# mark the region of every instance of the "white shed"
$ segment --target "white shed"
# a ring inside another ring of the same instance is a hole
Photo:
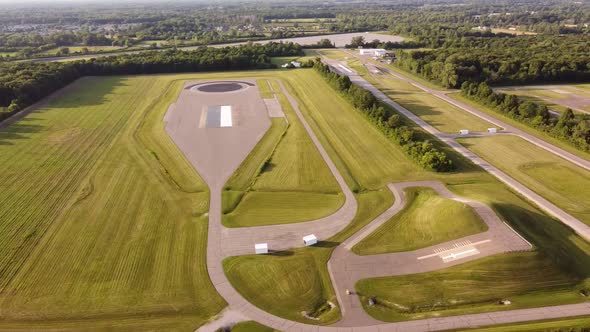
[[[497,128],[489,128],[487,129],[488,133],[497,133]]]
[[[268,244],[266,243],[258,243],[256,244],[255,245],[255,253],[258,254],[268,254]]]
[[[315,244],[318,242],[317,237],[313,234],[309,234],[311,235],[304,236],[303,239],[304,243],[306,246],[310,246]]]
[[[461,135],[467,135],[469,134],[469,130],[463,129],[464,130],[460,130],[459,133]]]

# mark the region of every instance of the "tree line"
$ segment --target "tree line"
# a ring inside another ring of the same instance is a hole
[[[271,61],[270,57],[285,56],[295,56],[304,55],[301,46],[293,43],[270,43],[262,45],[249,43],[244,45],[220,48],[213,48],[203,47],[193,51],[168,50],[160,52],[156,51],[137,53],[70,62],[36,62],[0,63],[0,120],[4,119],[79,78],[83,76],[94,75],[123,75],[188,72],[240,70],[254,68],[258,69],[277,68]]]
[[[356,85],[352,84],[348,76],[340,75],[332,71],[329,66],[316,59],[313,67],[329,84],[349,100],[352,104],[358,110],[383,133],[390,139],[402,147],[403,151],[415,161],[426,169],[441,172],[446,172],[454,169],[453,163],[446,154],[446,153],[438,149],[428,140],[420,139],[417,132],[405,124],[405,119],[388,107],[387,108],[370,92]]]
[[[461,90],[463,95],[470,99],[488,106],[495,111],[499,112],[527,125],[545,132],[556,138],[562,140],[583,151],[590,151],[590,115],[584,114],[574,114],[571,109],[567,109],[557,118],[551,116],[548,109],[545,105],[540,104],[529,101],[521,100],[514,95],[495,92],[485,83],[480,83],[466,82],[462,84]]]
[[[465,37],[446,40],[442,47],[432,50],[398,51],[396,55],[398,59],[396,66],[420,75],[429,80],[435,81],[445,87],[458,88],[464,81],[485,82],[492,84],[524,84],[554,82],[581,82],[590,80],[590,35],[567,35],[565,36],[502,36],[489,38],[479,37]]]

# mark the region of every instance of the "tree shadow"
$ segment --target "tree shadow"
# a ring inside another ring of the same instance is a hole
[[[314,247],[327,248],[334,248],[339,245],[339,242],[329,241],[320,241],[313,245]]]
[[[277,256],[281,257],[292,256],[294,255],[294,252],[289,250],[269,250],[269,254],[273,256]]]
[[[590,255],[583,248],[581,238],[571,229],[558,220],[541,213],[532,207],[528,209],[511,203],[503,203],[492,203],[491,207],[498,213],[521,235],[534,245],[536,250],[547,256],[563,270],[571,273],[580,278],[586,278],[590,277]]]
[[[0,122],[0,145],[14,145],[16,140],[25,139],[30,138],[28,134],[42,131],[48,127],[40,118],[34,116],[37,114],[59,112],[66,109],[80,108],[101,105],[108,101],[108,95],[112,94],[116,89],[122,86],[127,86],[123,77],[115,76],[107,77],[84,77],[77,80],[33,105]],[[81,113],[86,110],[80,110]]]
[[[28,134],[38,132],[42,130],[44,126],[33,123],[36,119],[26,118],[22,120],[10,125],[5,128],[0,128],[0,145],[14,145],[16,140],[28,139],[30,135],[25,135]]]

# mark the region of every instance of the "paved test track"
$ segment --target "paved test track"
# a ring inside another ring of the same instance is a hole
[[[355,275],[361,278],[389,274],[393,275],[433,270],[447,266],[437,261],[426,264],[415,264],[416,256],[432,251],[435,246],[407,253],[367,256],[355,259],[349,250],[352,245],[378,227],[405,205],[402,190],[406,186],[429,186],[446,196],[458,199],[439,182],[421,182],[389,185],[396,198],[396,203],[357,234],[338,248],[329,264],[329,268],[343,313],[343,319],[337,324],[329,327],[304,324],[277,317],[258,308],[244,299],[230,283],[223,272],[222,258],[232,255],[251,253],[256,236],[274,245],[286,247],[301,247],[301,234],[317,233],[321,239],[327,238],[343,228],[351,221],[357,208],[355,199],[335,166],[302,115],[295,100],[280,82],[281,88],[325,161],[341,187],[346,198],[344,206],[334,215],[315,221],[294,224],[233,229],[227,229],[221,223],[221,185],[225,179],[217,179],[210,184],[211,193],[207,257],[207,266],[211,280],[218,292],[229,303],[226,312],[232,313],[241,319],[248,318],[282,331],[430,331],[532,320],[590,314],[590,304],[586,303],[562,306],[496,312],[490,313],[458,316],[394,323],[386,323],[374,320],[368,316],[360,306],[357,299],[347,303],[340,293],[350,279],[335,279],[333,275],[340,275],[341,269],[354,268],[359,262],[388,260],[390,267],[381,270],[377,269]],[[450,262],[456,264],[495,253],[529,249],[528,243],[510,230],[500,221],[490,208],[480,203],[463,200],[475,207],[490,227],[489,231],[475,235],[471,238],[478,242],[483,233],[492,239],[492,245],[478,247],[481,254]],[[409,264],[399,269],[394,269],[390,259],[404,261]],[[214,331],[220,324],[207,324],[198,331]],[[453,241],[439,246],[451,244]]]

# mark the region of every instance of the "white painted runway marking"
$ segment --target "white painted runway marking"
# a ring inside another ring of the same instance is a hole
[[[480,252],[475,247],[478,245],[490,242],[492,240],[488,239],[472,243],[469,241],[465,241],[454,243],[452,247],[448,248],[438,248],[433,250],[433,254],[422,256],[417,258],[417,260],[421,260],[434,257],[440,257],[445,263],[445,257],[450,256],[446,259],[449,261],[477,254]],[[453,254],[455,259],[451,259]]]
[[[220,127],[232,127],[232,110],[231,106],[221,106],[220,115]]]
[[[348,73],[353,73],[353,71],[347,67],[341,64],[337,65],[342,69],[346,71]]]
[[[449,253],[450,254],[440,255],[440,256],[444,263],[445,263],[473,255],[479,254],[479,250],[477,250],[474,246],[469,249],[461,251],[457,251]]]

